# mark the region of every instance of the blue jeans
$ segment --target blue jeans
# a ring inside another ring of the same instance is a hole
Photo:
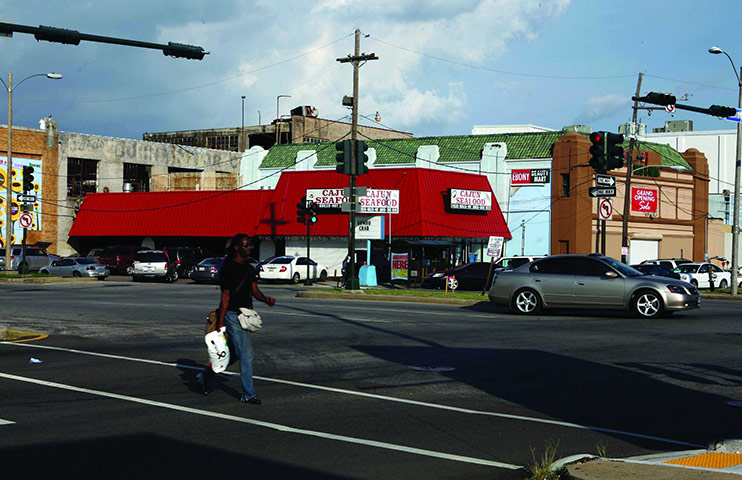
[[[241,328],[238,318],[238,313],[233,311],[226,311],[224,322],[228,336],[234,348],[230,355],[235,355],[239,358],[241,379],[244,392],[242,396],[242,400],[247,400],[256,396],[253,384],[253,350],[250,332]]]

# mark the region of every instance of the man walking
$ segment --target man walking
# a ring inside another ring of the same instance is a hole
[[[253,383],[253,350],[250,332],[241,328],[238,316],[241,308],[253,308],[252,302],[253,297],[271,307],[275,304],[275,299],[264,295],[257,286],[257,275],[253,266],[249,264],[247,260],[252,246],[250,237],[246,234],[241,233],[234,236],[230,242],[225,261],[219,272],[221,293],[221,298],[216,326],[217,330],[224,326],[233,348],[231,354],[239,357],[241,379],[243,391],[240,401],[250,404],[262,404],[261,400],[255,393]],[[207,367],[203,375],[198,377],[205,395],[211,391],[209,381],[214,374],[210,367]]]

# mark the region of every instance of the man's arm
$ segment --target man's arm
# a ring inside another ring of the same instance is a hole
[[[258,287],[256,282],[252,282],[251,286],[253,297],[260,301],[265,303],[271,307],[275,304],[275,298],[266,296],[262,293]]]
[[[217,330],[221,329],[224,325],[224,318],[229,304],[230,296],[230,291],[231,290],[227,289],[222,290],[221,299],[218,311],[218,317],[216,326]]]

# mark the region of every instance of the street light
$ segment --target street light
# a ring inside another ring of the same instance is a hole
[[[291,97],[291,95],[278,95],[277,98],[277,105],[276,124],[275,128],[276,132],[276,145],[280,144],[280,131],[279,127],[280,123],[279,121],[280,119],[279,112],[279,102],[280,98],[285,97]]]
[[[740,202],[739,198],[740,192],[740,168],[742,161],[742,123],[738,121],[737,128],[737,141],[735,170],[733,215],[732,238],[731,271],[731,294],[736,295],[738,291],[738,270],[739,260],[738,256],[739,238],[739,226]],[[708,51],[712,54],[725,54],[731,63],[738,82],[739,90],[738,108],[742,110],[742,68],[739,74],[733,61],[729,54],[717,46],[712,46]]]
[[[6,184],[6,235],[5,242],[6,258],[5,269],[10,272],[11,268],[12,236],[12,229],[11,225],[12,219],[12,214],[11,210],[12,202],[12,95],[14,90],[21,84],[28,79],[41,76],[45,76],[50,79],[58,80],[63,78],[61,74],[53,73],[43,73],[31,75],[23,79],[14,86],[12,82],[12,73],[9,73],[7,85],[0,77],[0,80],[7,90],[8,96],[7,155],[6,176],[5,180]]]

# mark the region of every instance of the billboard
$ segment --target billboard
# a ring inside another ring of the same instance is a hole
[[[19,158],[14,156],[12,160],[13,166],[10,177],[11,181],[12,195],[10,202],[8,202],[7,193],[8,163],[6,156],[0,156],[0,244],[5,245],[6,225],[5,227],[7,209],[9,204],[11,210],[12,236],[11,243],[20,243],[23,236],[23,229],[18,223],[21,213],[21,206],[16,197],[22,193],[22,168],[27,165],[34,168],[33,190],[27,193],[36,197],[36,202],[29,204],[33,221],[27,230],[40,230],[41,224],[41,203],[40,198],[43,184],[42,171],[42,162],[38,159]]]

